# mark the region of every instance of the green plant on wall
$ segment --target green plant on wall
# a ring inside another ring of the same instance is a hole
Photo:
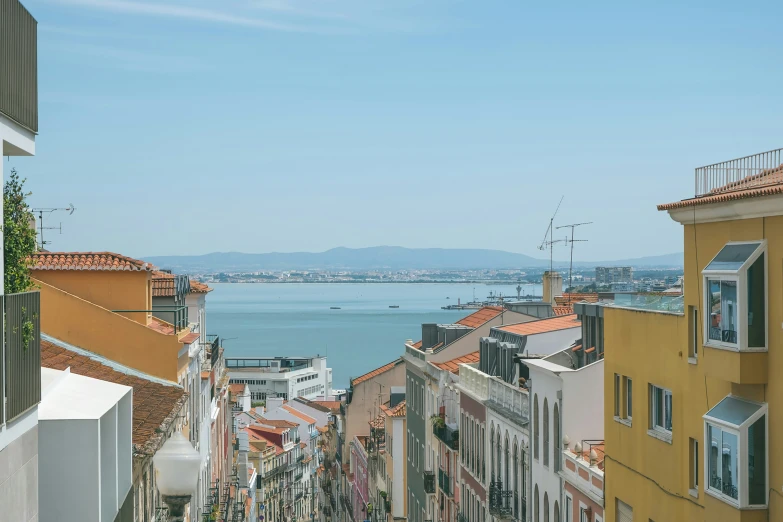
[[[32,319],[28,317],[26,307],[22,307],[21,310],[23,318],[21,328],[22,346],[24,351],[27,351],[30,345],[35,339],[35,326],[33,320],[37,319],[37,314],[33,314]],[[13,326],[13,335],[19,335],[19,326]]]
[[[431,421],[433,426],[437,428],[444,428],[445,426],[445,419],[439,415],[432,415],[430,418]]]
[[[4,186],[3,201],[3,232],[4,254],[4,288],[6,294],[25,292],[33,287],[28,264],[28,259],[37,249],[34,219],[26,199],[31,193],[25,192],[23,187],[25,180],[20,180],[16,169],[11,169],[10,175]]]

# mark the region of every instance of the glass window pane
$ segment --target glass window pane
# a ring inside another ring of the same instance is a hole
[[[744,422],[759,410],[763,406],[734,397],[729,396],[725,398],[709,411],[706,415],[739,427]]]
[[[666,390],[665,395],[665,409],[664,428],[670,431],[672,430],[672,393]]]
[[[752,347],[757,348],[766,346],[765,309],[765,285],[764,262],[764,253],[748,268],[747,274],[748,296],[748,347]]]
[[[746,244],[731,244],[725,245],[715,258],[714,258],[704,270],[737,270],[751,257],[754,252],[760,245],[760,243],[748,243]]]
[[[736,333],[737,329],[737,282],[733,281],[721,280],[721,314],[720,323],[722,331],[722,341],[729,343],[737,343]]]
[[[627,403],[627,417],[630,418],[632,417],[632,381],[629,377],[627,380],[627,395],[626,399]]]
[[[710,445],[708,465],[708,472],[709,478],[708,484],[710,488],[720,491],[722,490],[721,483],[720,469],[718,465],[718,456],[721,443],[721,431],[718,427],[708,424],[708,436]]]
[[[752,424],[748,429],[748,474],[749,504],[754,505],[761,505],[766,504],[767,485],[766,484],[766,446],[765,442],[766,434],[766,414]]]
[[[730,432],[722,431],[722,490],[724,494],[734,499],[738,499],[738,482],[737,478],[738,462],[738,437]]]
[[[720,280],[714,279],[709,279],[708,283],[710,302],[710,318],[709,339],[721,341],[721,332],[720,323],[721,313]]]

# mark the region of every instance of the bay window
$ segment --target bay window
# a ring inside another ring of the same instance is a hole
[[[706,345],[725,349],[758,351],[767,349],[766,336],[766,241],[727,243],[703,271],[705,295],[704,300],[704,337]]]
[[[704,416],[705,424],[705,490],[710,494],[739,508],[767,506],[767,467],[767,405],[728,395]]]

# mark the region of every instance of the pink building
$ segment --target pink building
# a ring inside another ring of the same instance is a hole
[[[604,441],[579,441],[563,449],[563,469],[559,472],[564,480],[564,522],[598,522],[604,520]]]
[[[367,507],[369,501],[368,464],[368,457],[366,447],[368,437],[363,435],[356,435],[351,450],[351,465],[354,478],[353,483],[353,511],[354,515],[353,520],[356,522],[368,520]]]

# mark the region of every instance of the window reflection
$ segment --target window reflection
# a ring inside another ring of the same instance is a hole
[[[710,295],[710,318],[709,339],[735,344],[737,343],[737,282],[732,280],[709,279],[708,284]]]

